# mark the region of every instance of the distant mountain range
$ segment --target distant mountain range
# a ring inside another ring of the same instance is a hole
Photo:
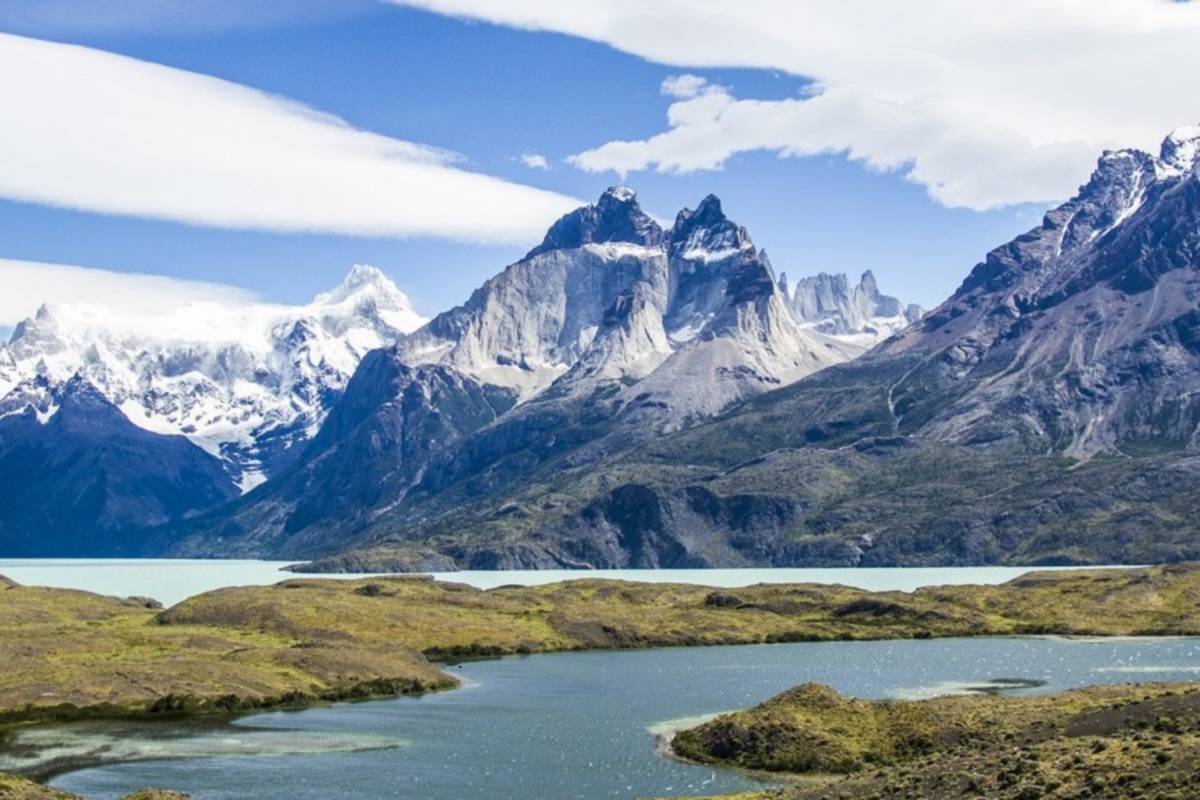
[[[467,303],[424,324],[395,285],[373,267],[355,267],[340,287],[303,306],[193,304],[154,320],[127,318],[86,306],[43,307],[0,348],[0,470],[13,470],[12,514],[0,514],[0,551],[104,553],[183,548],[162,530],[143,543],[147,529],[194,516],[272,479],[271,487],[230,511],[232,520],[270,508],[290,531],[304,515],[357,519],[388,495],[386,487],[413,480],[427,454],[447,451],[458,439],[505,416],[505,431],[545,412],[610,414],[612,404],[626,407],[621,425],[639,435],[685,427],[736,402],[860,354],[896,328],[898,300],[879,296],[868,274],[862,286],[806,314],[778,284],[764,254],[756,250],[745,230],[726,219],[715,196],[682,213],[668,232],[642,211],[632,191],[619,186],[553,224],[541,245],[476,291]],[[66,457],[50,423],[66,409],[85,428],[75,396],[85,395],[103,435],[95,445],[73,442],[70,456],[84,458],[110,444],[136,452],[141,469],[115,476],[100,467],[63,478]],[[65,489],[103,484],[102,501],[62,504],[34,490],[19,474],[31,461],[40,464],[59,498]],[[183,452],[203,478],[154,490],[157,465],[171,461]],[[396,431],[365,430],[351,417],[367,397],[397,414]],[[264,520],[251,538],[229,542],[230,550],[259,552],[249,541],[280,534]],[[315,529],[283,538],[280,551],[294,551]],[[299,491],[304,502],[276,508],[274,499]],[[159,498],[163,502],[125,504],[125,497]],[[394,410],[399,393],[408,401]]]
[[[84,305],[42,306],[35,316],[20,323],[7,344],[0,345],[0,418],[31,406],[44,417],[52,416],[69,384],[89,385],[136,425],[154,433],[182,435],[224,464],[229,476],[245,490],[264,481],[300,449],[295,445],[312,437],[366,352],[391,344],[426,321],[412,310],[408,300],[382,272],[370,266],[355,266],[340,286],[302,306],[254,304],[225,307],[215,303],[194,303],[154,317],[126,317],[107,309]]]
[[[947,301],[928,314],[880,294],[869,272],[853,287],[845,276],[821,274],[790,285],[711,195],[663,230],[622,186],[555,222],[540,245],[479,288],[465,303],[421,325],[399,292],[379,272],[357,267],[341,288],[300,309],[254,309],[230,336],[135,335],[129,326],[97,324],[81,312],[45,310],[19,327],[0,355],[0,552],[10,555],[123,553],[316,559],[313,569],[400,569],[1147,562],[1199,557],[1200,471],[1200,127],[1169,135],[1158,156],[1133,150],[1105,153],[1088,183],[1033,230],[988,254]]]

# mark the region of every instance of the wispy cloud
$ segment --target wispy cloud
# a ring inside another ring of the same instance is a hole
[[[573,198],[465,170],[453,155],[430,147],[355,129],[340,119],[250,87],[92,49],[0,33],[0,109],[0,197],[104,213],[160,218],[199,225],[282,231],[313,231],[385,236],[427,235],[477,241],[526,242],[540,237],[548,223],[579,203]]]
[[[522,163],[530,169],[545,170],[549,169],[549,163],[545,156],[535,153],[524,153],[519,157]]]
[[[69,265],[0,259],[0,326],[10,328],[34,314],[41,305],[48,303],[67,305],[81,303],[132,316],[160,316],[170,310],[189,303],[209,302],[229,306],[246,305],[258,301],[257,295],[245,289],[224,284],[186,280],[163,276],[123,272]]]
[[[668,96],[684,99],[695,97],[708,86],[706,79],[697,75],[685,73],[671,76],[663,80],[660,86],[661,93]]]
[[[1153,148],[1167,131],[1200,118],[1192,77],[1200,72],[1200,4],[1158,0],[1012,0],[1002,3],[967,3],[960,0],[811,0],[746,0],[742,2],[591,0],[585,8],[552,0],[500,3],[485,0],[392,0],[434,11],[528,29],[560,32],[598,41],[655,62],[684,68],[741,67],[779,70],[814,81],[804,97],[768,100],[743,97],[690,75],[670,77],[661,88],[670,98],[665,131],[642,140],[608,142],[576,155],[574,163],[587,170],[686,172],[719,168],[736,153],[765,149],[787,157],[841,152],[873,169],[898,171],[945,205],[984,209],[1018,202],[1055,200],[1069,194],[1085,176],[1101,149],[1128,146]]]

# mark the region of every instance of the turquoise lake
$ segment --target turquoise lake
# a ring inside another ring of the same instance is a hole
[[[1031,685],[1013,693],[1050,691],[1098,683],[1200,678],[1200,638],[1067,639],[1028,637],[879,642],[813,643],[553,654],[472,662],[448,668],[463,681],[463,688],[438,694],[249,716],[232,723],[86,723],[23,730],[14,735],[17,747],[0,754],[0,770],[36,771],[53,761],[93,764],[55,775],[53,785],[100,800],[117,797],[149,784],[187,791],[197,800],[329,800],[333,798],[410,798],[414,800],[553,800],[679,796],[737,791],[763,785],[755,777],[673,761],[662,752],[662,737],[674,728],[712,714],[753,704],[795,684],[815,680],[861,698],[918,698],[988,689],[1016,679]],[[265,584],[294,577],[281,562],[235,561],[0,560],[0,572],[22,583],[71,587],[112,594],[152,596],[168,604],[225,585]],[[437,577],[483,587],[600,576],[640,580],[670,580],[731,587],[761,582],[841,583],[871,589],[911,590],[921,586],[954,583],[999,583],[1029,570],[1007,568],[839,569],[451,573]]]

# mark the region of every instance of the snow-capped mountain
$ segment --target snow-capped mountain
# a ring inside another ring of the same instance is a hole
[[[355,265],[341,285],[301,306],[258,304],[228,306],[211,303],[191,303],[150,317],[121,316],[108,309],[79,304],[42,306],[34,316],[19,323],[7,344],[0,345],[0,415],[18,414],[32,406],[43,423],[55,414],[61,389],[76,376],[91,385],[134,424],[153,433],[182,435],[222,461],[244,491],[263,481],[300,449],[297,445],[313,436],[365,353],[389,345],[426,321],[414,312],[406,296],[377,268]]]
[[[706,197],[695,210],[683,209],[670,230],[665,230],[641,209],[633,189],[613,186],[593,204],[568,213],[551,227],[542,243],[475,292],[466,304],[440,315],[397,345],[397,358],[406,364],[445,364],[481,382],[514,390],[524,402],[553,386],[556,392],[588,392],[604,381],[638,385],[626,394],[671,394],[678,415],[710,414],[738,399],[787,382],[862,352],[859,343],[801,325],[794,317],[764,254],[757,250],[745,229],[726,218],[716,196]],[[662,380],[637,383],[659,373]]]
[[[789,291],[786,275],[781,274],[780,282],[783,293],[795,318],[804,326],[867,348],[871,347],[919,320],[924,311],[916,304],[904,304],[897,298],[880,293],[874,274],[868,270],[862,275],[858,285],[851,285],[847,275],[822,273],[800,279]]]

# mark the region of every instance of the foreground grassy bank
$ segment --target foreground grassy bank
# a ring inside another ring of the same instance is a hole
[[[47,787],[17,776],[0,773],[0,800],[84,800],[76,795]],[[188,800],[188,795],[164,790],[147,789],[136,792],[121,799],[123,800]]]
[[[160,624],[160,609],[144,599],[123,599],[70,590],[24,587],[6,581],[0,584],[0,705],[0,727],[27,721],[200,712],[224,713],[374,695],[386,695],[446,688],[456,684],[415,651],[395,641],[383,646],[319,636],[287,636],[260,629],[218,625]]]
[[[1200,635],[1200,565],[1174,565],[1147,569],[1034,573],[997,587],[963,586],[880,593],[827,585],[762,585],[728,591],[688,585],[582,580],[535,587],[504,587],[487,591],[413,576],[350,581],[293,579],[272,586],[228,588],[197,596],[164,611],[145,601],[0,582],[0,725],[42,719],[170,713],[220,713],[448,688],[456,683],[430,660],[579,649],[1052,633],[1072,635]]]
[[[680,756],[712,764],[803,775],[846,775],[841,780],[738,795],[739,800],[801,800],[903,797],[939,800],[975,797],[1021,800],[1044,798],[1147,798],[1175,800],[1200,796],[1200,683],[1173,685],[1132,685],[1095,687],[1038,697],[950,697],[919,701],[863,701],[844,697],[826,686],[801,685],[750,709],[722,716],[676,736],[672,746]]]

